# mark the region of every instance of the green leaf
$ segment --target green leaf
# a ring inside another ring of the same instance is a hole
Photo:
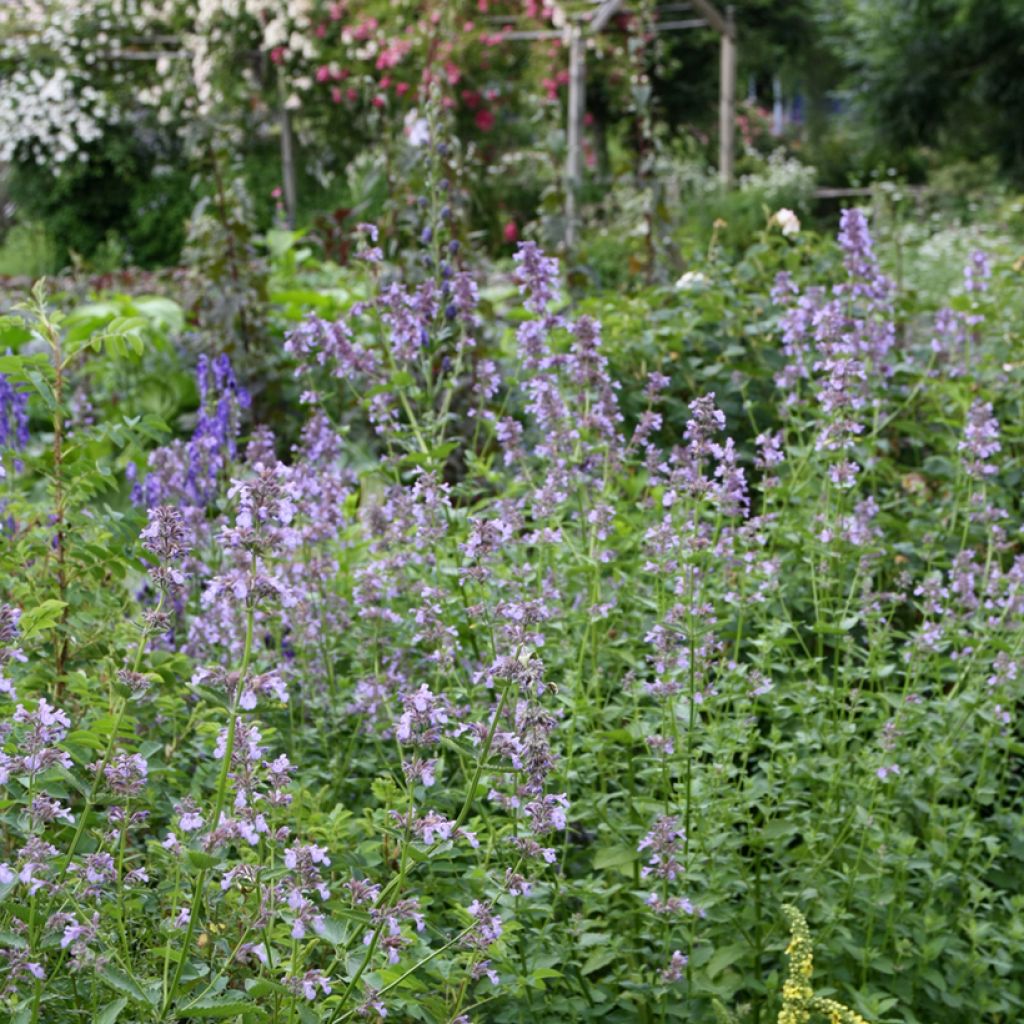
[[[228,1018],[244,1014],[248,1015],[257,1014],[265,1016],[264,1012],[258,1005],[244,998],[240,993],[232,992],[228,994],[204,997],[194,1002],[177,1008],[176,1012],[182,1016],[209,1019],[219,1019]]]
[[[156,295],[137,296],[134,301],[135,308],[155,327],[172,334],[179,333],[185,327],[185,316],[181,306],[170,298]]]
[[[133,979],[123,971],[116,967],[108,965],[98,969],[99,976],[113,988],[125,994],[135,1001],[152,1006],[156,1006],[156,1000]]]
[[[316,926],[315,930],[318,935],[326,941],[334,945],[340,945],[344,943],[348,937],[350,931],[346,924],[334,918],[324,918],[320,925]]]
[[[594,870],[605,870],[611,868],[620,868],[632,864],[636,859],[637,855],[634,848],[627,846],[613,846],[598,850],[594,858]]]
[[[584,963],[580,970],[581,975],[586,976],[599,970],[618,958],[621,954],[615,949],[606,949],[604,950],[598,950],[591,954]]]
[[[220,863],[220,859],[216,857],[201,851],[190,849],[188,852],[188,857],[193,866],[202,869],[211,869]]]
[[[49,599],[34,608],[23,613],[19,621],[19,628],[22,636],[27,638],[52,627],[58,622],[63,611],[67,607],[67,603],[56,599]]]
[[[321,1019],[311,1007],[301,1004],[298,1008],[299,1017],[301,1024],[320,1024]]]
[[[246,983],[246,991],[252,996],[257,999],[270,995],[290,995],[290,991],[286,986],[268,979],[249,979]]]
[[[706,971],[708,977],[712,979],[726,968],[735,963],[748,953],[748,945],[740,943],[736,943],[718,948],[707,964]]]
[[[103,1008],[95,1019],[95,1024],[114,1024],[123,1009],[127,1006],[128,1001],[124,996],[113,1001]]]
[[[30,381],[42,398],[48,409],[52,412],[56,407],[56,401],[52,390],[49,384],[38,371],[32,370],[26,370],[25,377]]]

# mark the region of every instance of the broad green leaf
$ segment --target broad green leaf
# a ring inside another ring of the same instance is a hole
[[[593,863],[595,870],[606,870],[610,868],[620,868],[633,863],[637,857],[636,849],[628,846],[613,846],[601,849],[596,852]]]
[[[601,969],[609,964],[620,956],[619,950],[614,949],[606,949],[602,950],[597,950],[588,957],[579,971],[583,976],[587,976]]]
[[[98,969],[97,974],[112,987],[138,1002],[148,1005],[155,1006],[156,1002],[149,991],[145,989],[136,981],[119,968],[108,965]]]
[[[734,943],[717,949],[706,966],[706,973],[711,980],[722,971],[744,957],[749,951],[749,947],[742,943]]]
[[[202,869],[211,869],[220,863],[220,859],[216,857],[201,851],[190,849],[188,852],[188,857],[191,863],[196,867]]]

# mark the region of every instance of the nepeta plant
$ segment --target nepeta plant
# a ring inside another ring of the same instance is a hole
[[[51,356],[18,355],[8,377],[49,395],[6,482],[30,576],[10,577],[1,611],[0,936],[6,1006],[17,1019],[352,1021],[685,1020],[802,1020],[817,1010],[841,1020],[967,1020],[1004,1012],[1020,994],[1010,974],[1020,906],[1014,826],[1021,563],[1015,533],[1016,430],[1005,382],[983,361],[969,390],[936,359],[929,340],[907,336],[859,214],[842,222],[843,279],[829,288],[781,279],[777,405],[749,405],[751,446],[722,411],[728,385],[680,396],[660,368],[646,375],[639,413],[627,421],[598,320],[565,304],[557,262],[526,242],[512,271],[523,305],[506,324],[487,312],[439,201],[430,208],[418,271],[398,272],[367,225],[359,257],[366,295],[337,319],[309,316],[283,342],[303,391],[303,426],[290,450],[259,424],[227,358],[197,364],[198,410],[189,434],[153,449],[127,482],[136,510],[106,508],[86,485],[105,474],[71,453],[115,432],[107,424],[68,424],[70,362],[59,322],[38,302],[29,319]],[[838,1000],[809,989],[809,941],[797,914],[785,981],[778,907],[796,900],[812,918]],[[978,345],[984,350],[985,272],[975,258],[968,281]],[[680,431],[661,444],[674,402],[686,410]],[[65,578],[45,573],[63,543]]]

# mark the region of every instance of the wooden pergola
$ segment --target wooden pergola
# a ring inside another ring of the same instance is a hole
[[[602,32],[616,15],[628,12],[626,0],[600,0],[593,9],[573,18],[564,31],[515,31],[502,33],[504,40],[568,39],[567,152],[565,174],[566,211],[566,243],[571,247],[575,241],[578,218],[578,198],[582,180],[584,123],[586,108],[586,41]],[[693,17],[671,18],[654,23],[658,33],[710,27],[719,34],[720,44],[719,101],[719,179],[725,189],[734,184],[736,87],[737,69],[736,25],[732,7],[727,7],[724,14],[709,0],[689,0],[671,7],[670,14],[692,13]]]
[[[565,171],[566,217],[566,242],[570,247],[574,244],[578,220],[578,200],[582,179],[584,127],[586,108],[586,41],[602,33],[617,14],[629,13],[627,0],[593,0],[593,7],[576,15],[560,30],[516,30],[507,23],[500,37],[508,41],[565,40],[568,51],[567,152]],[[719,179],[724,188],[732,187],[734,179],[736,83],[737,71],[736,27],[732,7],[726,7],[724,15],[710,0],[687,0],[667,4],[653,12],[670,15],[655,22],[656,32],[661,33],[711,27],[720,37],[719,108]],[[278,79],[280,99],[278,115],[280,131],[284,201],[289,225],[294,228],[297,204],[294,138],[290,115],[285,102],[283,81]],[[109,59],[154,61],[163,58],[181,59],[184,55],[173,36],[162,36],[147,40],[132,40],[139,48],[103,54]]]

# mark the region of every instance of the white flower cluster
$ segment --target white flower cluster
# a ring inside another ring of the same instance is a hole
[[[153,0],[145,13],[137,0],[5,0],[0,7],[0,123],[0,161],[7,162],[15,158],[28,159],[55,172],[71,160],[84,158],[84,147],[101,138],[106,127],[118,120],[119,112],[96,75],[101,66],[110,86],[118,86],[125,76],[103,59],[117,52],[119,35],[139,32],[162,0]]]
[[[16,156],[30,156],[39,165],[58,169],[67,162],[82,155],[82,147],[102,137],[104,125],[111,120],[113,113],[102,93],[88,85],[79,85],[65,69],[57,68],[48,73],[38,68],[14,71],[9,77],[0,80],[0,163],[8,163]]]
[[[739,184],[740,190],[762,192],[768,205],[775,205],[785,200],[808,199],[813,192],[816,181],[816,173],[815,168],[787,155],[781,147],[770,154],[764,169],[758,172],[741,177]]]
[[[356,75],[348,80],[346,92],[375,81],[375,71],[397,65],[418,44],[426,45],[431,26],[394,12],[398,33],[393,39],[374,17],[351,12],[341,1],[326,6],[318,0],[0,0],[0,157],[33,160],[57,172],[114,123],[127,121],[131,111],[150,110],[162,126],[203,122],[218,110],[242,108],[265,115],[279,102],[260,93],[276,87],[274,70],[286,81],[285,106],[291,110],[306,104],[310,97],[341,103],[342,65],[356,64]],[[413,12],[416,0],[392,0],[392,6]],[[259,119],[248,119],[246,131],[261,130]],[[271,58],[270,62],[253,60],[257,53]]]

